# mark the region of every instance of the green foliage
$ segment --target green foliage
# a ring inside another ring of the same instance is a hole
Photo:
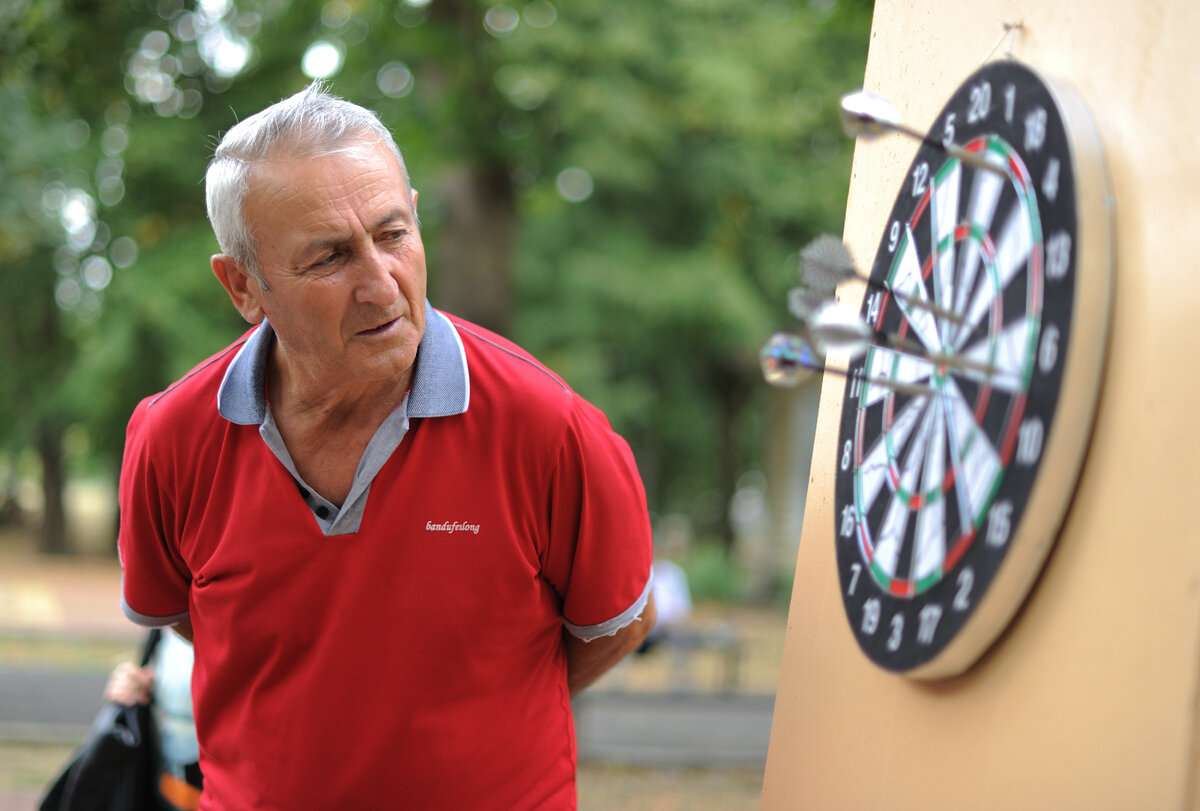
[[[509,0],[330,0],[324,3],[247,0],[201,4],[185,0],[21,0],[0,6],[0,147],[4,148],[0,205],[0,346],[7,359],[0,375],[0,439],[13,448],[30,447],[41,421],[86,426],[92,450],[115,467],[131,406],[233,338],[244,328],[207,268],[215,246],[204,217],[202,177],[211,146],[235,121],[308,84],[300,65],[311,44],[322,39],[339,49],[344,61],[330,80],[336,92],[377,109],[402,146],[420,197],[434,303],[470,316],[470,293],[498,274],[512,299],[499,309],[508,332],[603,408],[634,447],[655,511],[693,514],[702,533],[730,538],[721,509],[697,509],[701,501],[727,501],[739,473],[756,466],[764,428],[756,350],[785,316],[784,293],[795,280],[795,251],[820,231],[841,231],[852,146],[837,132],[836,97],[861,83],[872,5],[862,0],[658,0]],[[94,238],[67,251],[62,208],[46,204],[46,189],[85,194],[93,205]],[[110,263],[111,281],[85,273],[93,257]],[[483,246],[472,256],[450,250],[463,242]],[[484,213],[474,224],[461,215],[474,205]],[[466,198],[450,181],[466,173]]]
[[[692,599],[696,602],[707,601],[733,603],[740,599],[742,592],[742,576],[739,568],[725,547],[721,544],[714,541],[697,543],[691,550],[684,566]]]
[[[546,101],[532,113],[552,138],[530,139],[541,173],[524,188],[523,237],[515,272],[521,303],[516,326],[519,339],[558,368],[578,389],[601,404],[633,444],[656,507],[689,512],[694,501],[715,487],[727,499],[737,475],[755,464],[762,438],[757,415],[763,408],[756,353],[771,325],[783,322],[785,291],[793,284],[796,249],[822,231],[840,232],[851,150],[837,130],[836,97],[861,81],[863,47],[836,55],[829,43],[865,42],[871,8],[847,3],[832,11],[817,4],[676,1],[641,5],[616,14],[610,2],[575,2],[560,9],[559,25],[513,38],[515,64],[546,87]],[[596,186],[593,195],[577,206],[564,202],[552,185],[558,170],[583,167]],[[722,520],[699,530],[729,534]]]

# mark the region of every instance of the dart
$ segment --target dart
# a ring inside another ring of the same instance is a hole
[[[882,345],[886,348],[926,361],[936,366],[978,372],[989,376],[997,370],[993,365],[984,363],[956,354],[929,351],[919,344],[901,337],[874,330],[864,322],[858,314],[838,305],[830,297],[825,306],[816,309],[804,322],[804,331],[808,341],[826,354],[831,350],[840,349],[846,351],[854,358],[860,357],[872,346]]]
[[[918,297],[909,296],[860,271],[845,244],[835,236],[826,234],[818,237],[800,252],[801,280],[810,288],[820,291],[827,290],[831,292],[841,281],[860,280],[874,288],[890,292],[903,304],[927,311],[944,320],[957,325],[964,324],[964,319],[958,314]]]
[[[760,353],[760,362],[763,376],[767,383],[777,387],[794,387],[802,381],[807,371],[826,372],[845,378],[850,376],[846,371],[826,365],[819,361],[811,346],[800,336],[789,333],[776,333],[764,345]],[[861,376],[864,382],[904,394],[919,396],[936,394],[937,390],[930,387],[870,376]]]
[[[831,291],[826,291],[812,287],[797,287],[790,289],[787,295],[788,308],[790,313],[803,323],[810,318],[820,309],[833,300],[835,294]]]
[[[872,139],[891,132],[897,132],[915,139],[928,146],[943,151],[966,164],[1007,177],[1006,169],[989,161],[981,154],[969,151],[952,142],[937,140],[901,122],[895,108],[885,97],[864,89],[845,94],[841,99],[841,120],[844,133],[853,138]]]

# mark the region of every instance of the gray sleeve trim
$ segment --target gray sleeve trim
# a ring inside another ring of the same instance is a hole
[[[633,605],[616,617],[597,625],[585,626],[574,625],[564,618],[564,626],[571,634],[585,642],[589,642],[601,637],[612,636],[635,621],[639,620],[652,590],[653,582],[652,572],[643,591]]]
[[[123,596],[121,602],[121,608],[124,615],[134,623],[144,627],[157,628],[170,626],[176,624],[190,616],[190,612],[184,612],[167,616],[152,616],[140,614],[129,607]]]

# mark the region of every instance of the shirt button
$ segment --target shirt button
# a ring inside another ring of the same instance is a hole
[[[315,511],[317,517],[323,520],[328,518],[330,512],[328,508],[324,506],[318,506]]]

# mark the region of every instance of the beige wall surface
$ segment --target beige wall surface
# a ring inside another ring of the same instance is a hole
[[[974,667],[956,678],[926,684],[880,670],[861,654],[848,626],[838,589],[832,512],[834,460],[843,383],[828,377],[823,392],[762,802],[763,809],[919,808],[1198,809],[1200,660],[1200,444],[1193,415],[1200,404],[1200,370],[1191,358],[1200,319],[1200,7],[1198,0],[1122,3],[1105,0],[944,0],[877,0],[865,84],[890,98],[908,123],[925,130],[959,84],[982,63],[1009,23],[1024,23],[1011,43],[1011,55],[1051,77],[1067,80],[1086,101],[1104,143],[1115,210],[1116,252],[1109,351],[1089,452],[1070,511],[1040,579],[1009,628]],[[869,268],[897,190],[917,146],[896,136],[856,146],[845,236],[860,265]],[[842,290],[842,299],[854,301],[862,291]],[[1007,42],[992,57],[1003,59]]]

